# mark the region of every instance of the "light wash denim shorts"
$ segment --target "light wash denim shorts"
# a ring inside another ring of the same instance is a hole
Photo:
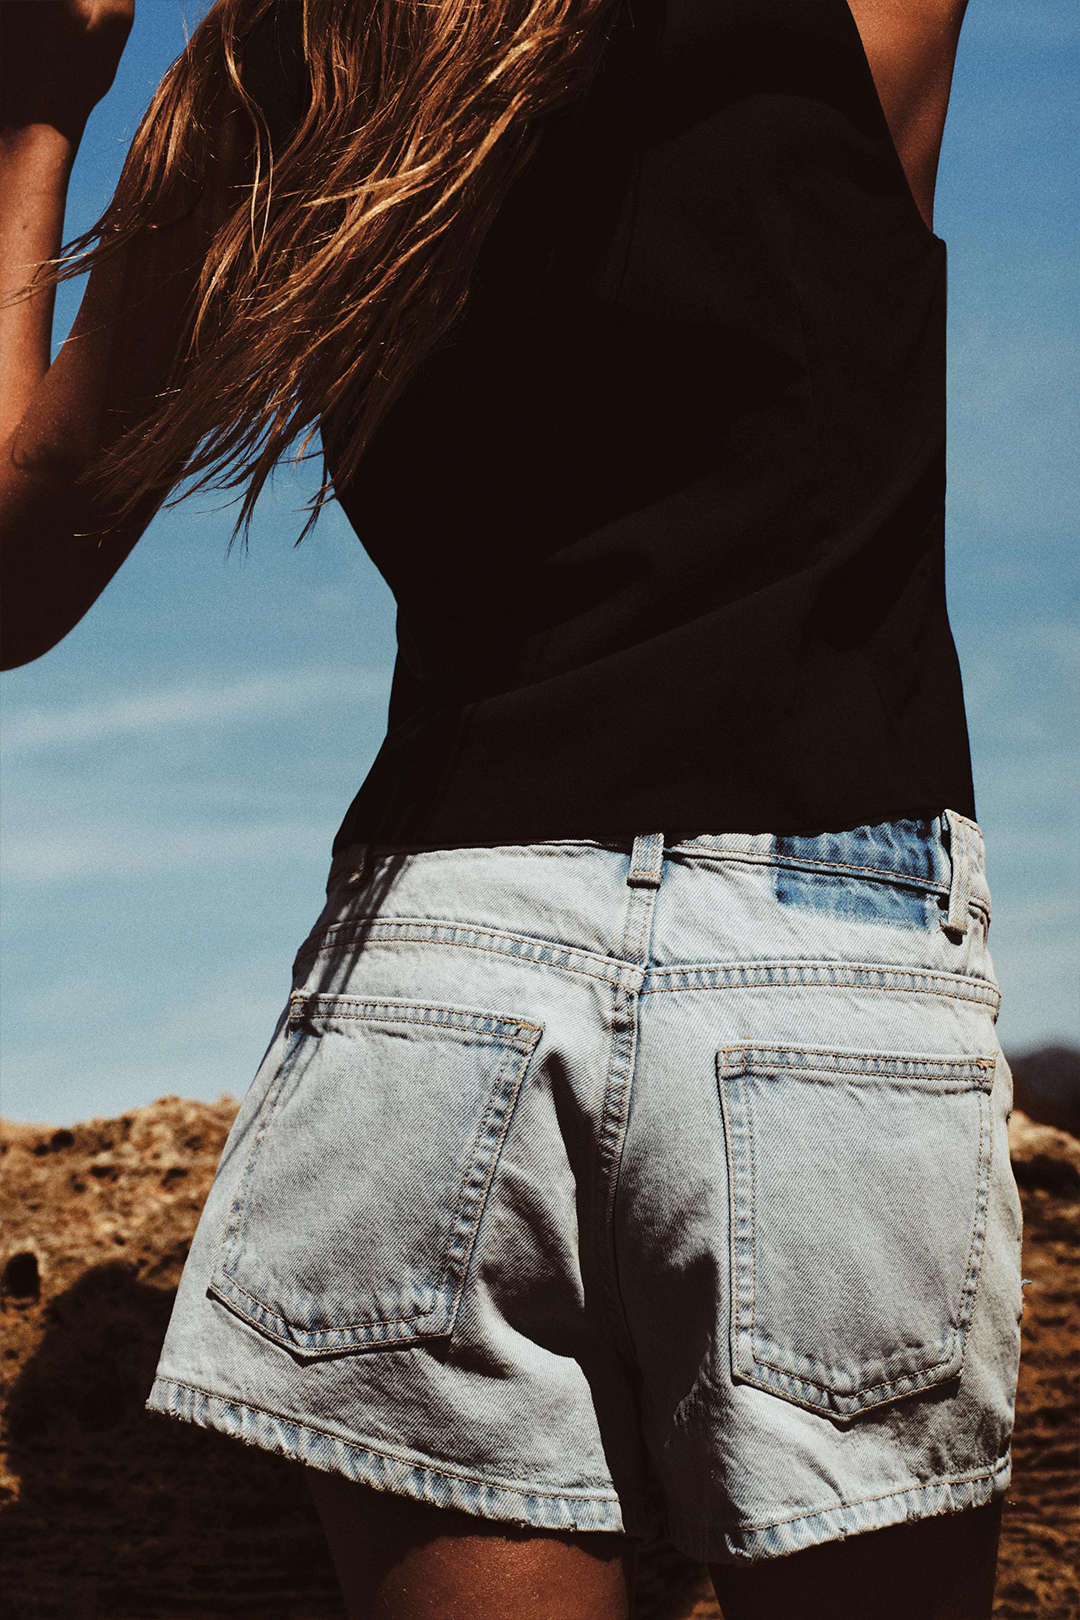
[[[1019,1353],[1021,1212],[1006,1140],[1013,1082],[995,1030],[1000,996],[987,946],[990,909],[982,832],[972,820],[946,809],[940,815],[807,835],[728,834],[452,848],[349,846],[333,861],[325,907],[295,960],[292,993],[232,1128],[186,1265],[147,1407],[377,1488],[516,1526],[667,1537],[692,1558],[722,1563],[770,1557],[897,1522],[973,1508],[1006,1490]]]

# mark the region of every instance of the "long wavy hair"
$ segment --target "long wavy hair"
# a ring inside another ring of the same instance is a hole
[[[245,179],[210,242],[171,378],[137,426],[121,435],[84,475],[119,522],[148,494],[187,485],[169,506],[200,489],[247,486],[229,544],[243,531],[245,545],[256,500],[275,463],[302,434],[297,463],[322,422],[334,424],[336,476],[342,486],[352,477],[379,422],[425,357],[461,314],[480,247],[510,183],[533,152],[543,118],[581,94],[598,67],[619,0],[217,0],[161,81],[132,141],[113,200],[98,222],[42,267],[32,286],[75,275],[193,206],[205,186],[220,112],[235,112],[250,122]],[[259,24],[293,31],[300,93],[292,118],[261,102],[257,76],[245,74],[245,47]],[[325,470],[297,544],[307,535],[334,488]]]

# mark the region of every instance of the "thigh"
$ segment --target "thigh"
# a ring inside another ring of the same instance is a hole
[[[980,1509],[895,1526],[829,1543],[788,1556],[745,1565],[712,1565],[709,1572],[726,1620],[830,1620],[914,1620],[990,1620],[1002,1504],[1000,1499]]]
[[[348,1620],[539,1620],[628,1620],[636,1542],[616,1533],[570,1534],[523,1529],[377,1491],[325,1472],[304,1470],[325,1534],[344,1597]]]

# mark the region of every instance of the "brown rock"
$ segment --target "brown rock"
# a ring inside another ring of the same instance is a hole
[[[1009,1127],[1010,1153],[1018,1183],[1030,1187],[1042,1187],[1072,1196],[1080,1195],[1080,1140],[1065,1130],[1032,1121],[1023,1111],[1014,1108]]]
[[[93,1119],[68,1129],[0,1124],[0,1399],[0,1591],[12,1616],[96,1620],[221,1620],[243,1614],[265,1620],[340,1620],[340,1600],[316,1519],[295,1468],[253,1448],[147,1414],[143,1409],[183,1260],[237,1104],[227,1097],[211,1105],[170,1096],[112,1120]],[[1076,1463],[1077,1217],[1080,1213],[1080,1141],[1015,1111],[1009,1139],[1024,1204],[1026,1293],[1013,1486],[1006,1504],[995,1620],[1075,1620],[1080,1599],[1075,1572]],[[652,1544],[642,1548],[638,1620],[718,1620],[705,1573],[669,1547]]]

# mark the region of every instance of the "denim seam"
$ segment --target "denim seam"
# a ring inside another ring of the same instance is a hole
[[[992,1169],[992,1150],[993,1138],[989,1090],[980,1087],[978,1167],[975,1207],[959,1311],[953,1334],[960,1338],[961,1356],[966,1346],[966,1338],[981,1275]]]
[[[335,936],[340,932],[348,938],[356,932],[363,932],[366,936],[376,929],[411,939],[418,932],[442,930],[457,934],[490,938],[593,959],[601,963],[616,960],[607,955],[538,936],[517,934],[509,930],[492,928],[480,924],[464,922],[459,919],[428,916],[389,917],[374,913],[367,916],[356,916],[329,924],[318,938],[320,946],[341,943]]]
[[[541,967],[561,970],[607,983],[617,983],[620,968],[625,965],[616,959],[555,943],[437,919],[380,920],[365,927],[358,918],[355,933],[362,933],[365,941],[384,943],[399,940],[403,943],[441,945],[487,952]],[[612,972],[577,965],[572,961],[554,961],[531,958],[495,945],[478,943],[476,938],[439,939],[419,937],[408,930],[427,928],[430,924],[451,929],[456,933],[504,940],[509,944],[522,944],[562,953],[567,957],[586,958],[599,963],[611,963]],[[297,967],[327,950],[338,949],[351,942],[349,933],[342,938],[323,936],[318,943],[297,956]],[[353,929],[352,924],[334,924],[332,929]]]
[[[693,858],[698,856],[709,861],[723,860],[793,869],[859,875],[947,895],[950,885],[917,873],[837,860],[820,860],[810,856],[779,856],[763,851],[738,850],[717,846],[677,843],[664,848],[665,858],[675,855]],[[619,852],[603,842],[582,841],[578,843],[559,844],[557,848],[522,845],[502,846],[512,850],[514,855],[540,858],[559,854],[564,848],[573,847]],[[988,910],[988,904],[980,895],[970,896],[970,904],[979,910]],[[486,847],[480,852],[486,855],[500,851]],[[982,873],[982,867],[974,863],[975,872]],[[448,853],[461,854],[462,849],[453,849]]]
[[[525,1050],[533,1044],[541,1026],[522,1018],[426,1001],[409,1002],[298,989],[290,995],[290,1016],[303,1017],[305,1008],[313,1002],[319,1005],[314,1017],[322,1016],[382,1024],[418,1025],[437,1030],[451,1030],[463,1034],[487,1035]],[[528,1033],[514,1035],[506,1027],[486,1030],[477,1026],[477,1021],[486,1021]],[[425,1012],[447,1013],[452,1016],[444,1020],[427,1020],[417,1015]],[[388,1013],[365,1011],[346,1011],[346,1007],[391,1009]]]
[[[241,1285],[223,1266],[215,1271],[212,1286],[215,1292],[222,1286],[220,1278],[224,1278],[230,1291],[242,1295],[261,1311],[276,1320],[283,1320],[268,1305]],[[339,1327],[321,1326],[306,1331],[313,1333],[330,1333],[349,1332],[360,1326],[375,1327],[408,1326],[431,1310],[409,1317],[343,1325]],[[294,1340],[286,1338],[264,1322],[254,1322],[246,1315],[245,1320],[274,1342],[295,1351],[301,1349]],[[414,1346],[422,1336],[415,1334],[407,1338],[378,1342],[377,1349],[388,1350],[402,1343],[406,1348]],[[345,1346],[334,1346],[339,1351],[343,1351]]]
[[[871,882],[894,885],[937,896],[943,899],[949,896],[951,885],[919,874],[837,861],[820,861],[810,857],[776,856],[763,852],[698,849],[689,849],[690,857],[700,856],[707,863],[721,861],[774,867],[779,870],[801,871],[842,876],[860,876]],[[989,920],[991,913],[990,902],[985,896],[976,893],[968,895],[968,909]],[[675,846],[668,854],[686,856],[689,846]],[[971,876],[982,875],[983,869],[970,862]]]
[[[778,856],[762,851],[737,850],[723,846],[685,842],[677,842],[665,847],[665,856],[672,854],[726,858],[758,864],[786,865],[882,876],[947,893],[949,885],[920,875],[867,864],[818,860],[811,856]],[[381,853],[390,855],[412,852],[458,857],[471,851],[483,857],[509,850],[515,857],[540,858],[559,855],[563,850],[577,848],[624,854],[623,846],[601,839],[567,839],[495,846],[454,846],[433,849],[427,844],[391,845],[361,845],[370,856]],[[979,824],[953,810],[953,815],[976,833],[980,844],[984,842]],[[981,862],[975,862],[976,869],[982,871]]]
[[[996,1476],[1010,1460],[1011,1449],[1007,1449],[990,1465],[979,1470],[944,1476],[921,1482],[917,1481],[873,1496],[851,1499],[843,1498],[829,1506],[783,1519],[746,1525],[738,1525],[731,1531],[725,1533],[735,1536],[755,1534],[759,1532],[805,1522],[845,1509],[856,1508],[902,1496],[912,1492],[924,1493],[947,1486],[979,1482]],[[712,1528],[712,1520],[703,1518],[688,1521],[691,1525],[701,1524]]]
[[[993,1070],[997,1064],[994,1056],[962,1057],[937,1057],[932,1055],[871,1052],[865,1052],[843,1048],[820,1048],[797,1045],[764,1045],[737,1043],[720,1049],[725,1071],[735,1071],[735,1059],[745,1060],[768,1055],[796,1058],[797,1062],[783,1064],[782,1068],[800,1071],[804,1069],[840,1076],[846,1081],[864,1078],[861,1071],[851,1072],[829,1063],[819,1064],[809,1061],[817,1057],[848,1059],[859,1062],[901,1064],[917,1069],[943,1068],[951,1072],[943,1076],[898,1074],[886,1069],[864,1076],[867,1080],[903,1083],[920,1078],[938,1086],[943,1079],[965,1080],[967,1084],[964,1089],[971,1089],[971,1080],[976,1080],[977,1089],[990,1090],[989,1084],[980,1086],[972,1070]]]
[[[365,849],[369,856],[420,853],[427,855],[454,857],[471,854],[484,858],[507,851],[514,855],[541,858],[548,855],[556,856],[569,847],[625,853],[629,848],[633,838],[625,838],[626,849],[612,841],[599,838],[537,840],[531,843],[433,845],[429,843],[388,844],[370,843],[358,839],[340,851],[344,865],[346,853],[355,847]]]
[[[258,1405],[253,1402],[219,1394],[188,1382],[161,1375],[154,1380],[159,1385],[188,1390],[209,1400],[225,1406],[234,1406],[287,1424],[303,1432],[330,1439],[347,1447],[443,1477],[500,1490],[525,1499],[535,1497],[561,1501],[590,1501],[619,1503],[621,1499],[617,1492],[606,1492],[567,1487],[562,1490],[526,1489],[499,1480],[455,1470],[417,1453],[423,1460],[419,1462],[407,1454],[381,1448],[366,1439],[349,1439],[336,1432]]]
[[[519,1050],[517,1064],[511,1067],[509,1059],[503,1063],[489,1093],[487,1108],[473,1150],[473,1161],[463,1183],[450,1236],[450,1241],[436,1297],[453,1277],[451,1258],[462,1239],[468,1237],[466,1252],[458,1258],[460,1277],[449,1322],[452,1331],[466,1280],[469,1265],[507,1135],[509,1131],[531,1057],[541,1033],[540,1026],[534,1026],[535,1032],[528,1047]],[[468,1214],[470,1184],[479,1166],[484,1166],[483,1186],[474,1193],[476,1208],[474,1217]],[[489,1147],[487,1137],[494,1128],[495,1136]]]
[[[1000,1006],[1001,992],[990,981],[941,971],[928,972],[902,964],[862,964],[839,960],[818,962],[769,960],[746,963],[686,964],[675,966],[650,966],[640,993],[647,994],[673,990],[723,988],[767,988],[777,983],[776,974],[794,974],[789,984],[818,984],[840,988],[857,986],[852,974],[903,975],[918,982],[908,985],[885,984],[865,986],[889,991],[938,994],[988,1005]],[[637,966],[609,957],[613,972],[605,973],[561,962],[532,959],[513,952],[468,941],[429,942],[450,944],[455,948],[475,949],[541,968],[563,971],[613,985],[620,982],[624,967]],[[727,983],[684,985],[655,984],[648,981],[687,973],[720,975]],[[753,974],[758,976],[754,984],[731,985],[732,975]],[[525,943],[535,943],[522,936],[504,936]],[[296,966],[302,966],[308,958],[298,955]],[[566,947],[556,947],[568,954],[581,954]],[[944,988],[952,985],[970,988],[966,990]],[[408,938],[407,943],[430,943]],[[319,954],[324,947],[309,954]]]
[[[890,989],[930,989],[937,993],[957,996],[957,991],[937,990],[939,984],[969,985],[984,993],[960,998],[1000,1002],[1000,991],[988,981],[945,971],[928,972],[903,964],[862,964],[839,960],[818,962],[769,960],[748,963],[684,964],[677,966],[651,966],[646,970],[649,978],[691,972],[730,974],[744,972],[835,972],[840,968],[848,973],[901,974],[920,980],[915,986],[883,986]],[[614,957],[604,957],[575,948],[475,927],[441,923],[458,932],[500,938],[511,944],[537,945],[578,959],[587,956],[598,964],[608,963],[612,971],[606,972],[565,961],[544,960],[494,946],[477,943],[475,939],[435,940],[400,932],[401,922],[378,922],[362,930],[366,941],[442,945],[485,952],[533,966],[567,972],[611,984],[618,983],[626,966],[640,969],[640,965]],[[319,944],[298,954],[293,968],[299,968],[327,950],[338,949],[349,943],[348,935],[343,939],[324,939]],[[646,983],[642,993],[652,993],[654,987]],[[423,926],[411,920],[406,927]],[[705,988],[709,986],[692,986],[675,988]],[[844,980],[831,980],[842,987]]]
[[[869,878],[893,881],[946,894],[950,885],[922,874],[864,864],[822,859],[810,856],[778,855],[763,851],[743,851],[706,846],[675,845],[668,853],[698,855],[756,865],[772,866],[797,870],[812,869],[816,871],[863,875]]]
[[[632,1340],[626,1320],[618,1279],[615,1245],[614,1214],[636,1052],[637,995],[621,982],[614,989],[612,1012],[612,1035],[601,1109],[600,1184],[602,1203],[601,1236],[602,1240],[601,1273],[604,1280],[603,1292],[609,1318],[618,1340],[625,1350],[632,1352]],[[619,1070],[626,1067],[622,1058],[629,1037],[629,1069],[620,1088],[618,1117],[612,1116]]]
[[[298,1057],[301,1044],[300,1032],[295,1030],[267,1090],[257,1108],[258,1125],[224,1225],[216,1251],[211,1276],[219,1274],[228,1276],[228,1264],[235,1256],[243,1205],[263,1138],[276,1109],[287,1078]]]
[[[617,1340],[630,1358],[634,1356],[634,1344],[619,1281],[615,1231],[615,1217],[620,1173],[637,1063],[640,991],[647,969],[649,941],[656,911],[658,886],[639,887],[629,882],[636,869],[631,851],[631,868],[627,876],[626,913],[622,937],[623,963],[633,970],[630,983],[624,973],[614,990],[612,1005],[612,1035],[601,1107],[601,1152],[600,1165],[603,1206],[601,1273],[609,1319]],[[618,1098],[618,1115],[612,1118],[612,1104]]]
[[[775,988],[778,984],[830,988],[867,988],[892,993],[932,994],[988,1006],[1000,1006],[1001,992],[988,981],[944,974],[926,973],[914,968],[829,962],[767,962],[652,968],[649,981],[642,988],[642,994],[669,993],[702,990]],[[689,973],[716,976],[716,982],[708,984],[657,984],[650,981]],[[902,974],[917,981],[911,984],[859,983],[856,974],[885,977]],[[755,974],[754,981],[738,983],[736,975]],[[777,975],[792,975],[785,979]]]
[[[750,1233],[751,1256],[750,1315],[750,1353],[752,1365],[770,1365],[756,1355],[753,1343],[757,1322],[758,1284],[758,1244],[757,1240],[759,1203],[757,1139],[754,1132],[752,1116],[746,1092],[747,1073],[745,1069],[739,1074],[738,1085],[744,1116],[744,1132],[748,1140],[750,1152]],[[820,1389],[823,1395],[828,1393],[824,1385],[817,1384],[812,1386]],[[774,1372],[783,1373],[781,1368],[770,1368]]]
[[[774,866],[798,870],[807,869],[844,874],[855,874],[903,883],[911,886],[947,894],[950,883],[928,877],[924,874],[860,863],[788,854],[779,855],[765,851],[739,850],[720,846],[675,844],[665,853],[724,859],[746,864]]]

